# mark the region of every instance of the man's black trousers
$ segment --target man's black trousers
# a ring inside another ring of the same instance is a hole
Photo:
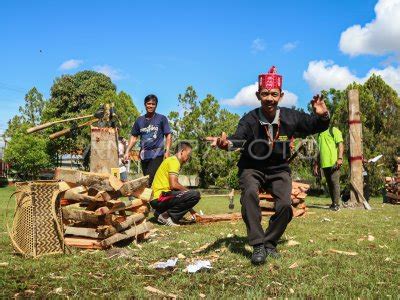
[[[149,175],[149,180],[148,187],[151,187],[155,175],[158,169],[163,161],[163,156],[162,156],[155,157],[157,158],[141,161],[141,163],[142,171],[144,175],[145,176]]]
[[[283,234],[288,224],[291,220],[293,215],[291,204],[291,198],[292,182],[290,174],[285,170],[275,174],[266,174],[260,171],[253,169],[244,169],[239,171],[239,181],[242,192],[240,201],[242,206],[242,216],[247,228],[248,239],[251,246],[264,243],[266,247],[272,248],[276,247],[279,239]],[[276,200],[275,205],[275,214],[270,218],[269,225],[264,233],[261,223],[262,218],[261,209],[259,205],[259,192],[260,188],[269,189]]]
[[[170,196],[172,197],[168,200],[161,202],[154,200],[150,202],[151,206],[155,209],[157,213],[161,214],[167,211],[169,215],[174,222],[178,222],[183,216],[199,202],[200,198],[200,192],[192,190],[186,191],[171,191],[163,194],[166,196]]]

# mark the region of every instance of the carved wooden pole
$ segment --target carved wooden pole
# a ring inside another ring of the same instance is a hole
[[[362,132],[362,127],[359,108],[359,90],[353,89],[348,91],[349,113],[349,125],[350,147],[350,179],[351,183],[350,206],[361,206],[363,202],[363,180],[362,171],[363,167],[362,163],[363,157]],[[359,192],[361,195],[360,197]]]

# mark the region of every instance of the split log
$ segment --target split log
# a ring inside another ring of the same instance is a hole
[[[275,210],[274,209],[275,205],[274,202],[264,201],[260,201],[259,206],[263,209]]]
[[[127,239],[131,237],[134,237],[146,232],[150,231],[153,227],[152,223],[144,222],[143,223],[121,232],[122,233],[117,233],[106,239],[100,242],[101,246],[104,247],[108,247],[112,245],[117,242]]]
[[[84,249],[104,249],[107,247],[102,246],[99,239],[83,238],[69,237],[65,237],[64,239],[65,245]]]
[[[292,207],[293,215],[293,217],[298,217],[304,215],[306,213],[306,209],[302,208],[304,209],[299,209]]]
[[[105,215],[99,215],[92,211],[77,210],[62,208],[63,219],[75,222],[83,222],[94,225],[111,224],[113,223],[116,218],[116,216],[109,215],[103,214]]]
[[[108,231],[104,230],[99,230],[94,228],[78,227],[69,226],[65,226],[65,230],[64,234],[66,235],[70,235],[86,237],[99,239],[103,239],[108,237],[113,234]]]
[[[100,173],[86,172],[64,168],[57,168],[55,178],[58,180],[62,180],[66,182],[84,186],[90,188],[100,191],[114,191],[118,190],[123,186],[122,182],[115,177],[109,174],[105,173]]]
[[[136,213],[142,213],[146,215],[148,215],[149,211],[149,208],[146,206],[140,206],[136,208],[131,209]]]
[[[296,196],[296,198],[301,199],[305,199],[307,196],[307,194],[303,192],[299,194]]]
[[[74,204],[80,202],[78,201],[77,201],[69,199],[61,198],[60,203],[61,206],[66,206]]]
[[[60,192],[63,192],[73,188],[76,187],[76,184],[70,183],[68,183],[64,181],[60,181],[59,184],[59,188]]]
[[[108,237],[109,236],[113,235],[118,232],[125,230],[131,226],[137,226],[145,219],[145,215],[140,213],[136,214],[134,214],[127,217],[126,217],[125,221],[121,222],[122,223],[117,223],[113,226],[102,226],[102,228],[98,228],[97,231],[102,232],[103,235]]]
[[[262,216],[271,216],[275,214],[275,212],[273,211],[269,211],[266,210],[262,211]]]
[[[267,193],[269,194],[265,193],[261,193],[263,194],[259,194],[259,198],[261,201],[261,199],[269,201],[274,201],[274,197],[271,194]]]
[[[241,213],[233,213],[229,214],[225,214],[207,215],[197,216],[196,221],[196,223],[208,223],[224,221],[233,221],[241,219],[242,217]]]
[[[86,194],[82,194],[74,192],[72,188],[71,190],[69,190],[65,191],[63,198],[80,202],[81,201],[97,201],[99,200],[94,197],[90,196]],[[100,201],[104,202],[103,201],[102,198]]]
[[[138,191],[133,192],[132,196],[134,196],[136,198],[149,202],[152,200],[153,200],[153,190],[149,188],[146,188],[142,191],[138,190]]]
[[[141,194],[148,185],[149,176],[145,176],[131,181],[125,182],[124,182],[122,186],[119,190],[123,196],[133,196],[136,191],[137,191]]]

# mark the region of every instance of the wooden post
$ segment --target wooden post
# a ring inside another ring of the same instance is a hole
[[[359,92],[356,88],[348,91],[349,113],[349,125],[350,147],[350,179],[352,183],[356,188],[351,187],[351,191],[349,203],[348,202],[349,206],[354,207],[362,206],[363,190],[363,178],[362,173],[363,167],[362,162],[363,158],[362,131],[362,127],[359,108]],[[358,195],[357,190],[361,194],[362,198]]]
[[[90,172],[101,173],[106,173],[111,174],[111,168],[119,168],[118,154],[117,131],[113,128],[102,128],[91,126],[91,145],[90,168]]]

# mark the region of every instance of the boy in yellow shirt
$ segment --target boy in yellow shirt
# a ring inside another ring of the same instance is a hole
[[[154,193],[154,199],[149,203],[155,210],[155,216],[160,224],[163,224],[169,226],[179,226],[178,222],[189,210],[192,214],[196,214],[193,208],[200,200],[200,193],[197,191],[189,190],[178,182],[179,171],[182,165],[189,161],[192,149],[191,143],[185,142],[179,142],[175,150],[175,155],[164,160],[156,172],[152,186]]]

